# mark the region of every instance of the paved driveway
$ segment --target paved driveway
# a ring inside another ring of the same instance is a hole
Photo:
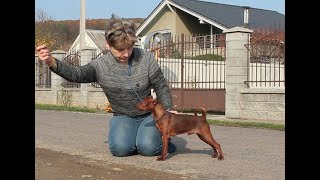
[[[281,131],[261,129],[233,127],[211,126],[211,130],[215,139],[220,144],[225,155],[225,160],[221,161],[211,158],[212,151],[210,146],[201,141],[196,135],[179,135],[172,138],[172,142],[177,145],[177,151],[169,155],[166,161],[156,161],[156,157],[146,157],[138,155],[120,158],[112,156],[108,149],[107,135],[108,133],[108,123],[112,115],[69,112],[63,112],[40,110],[35,110],[35,141],[36,147],[43,148],[75,155],[79,155],[96,160],[101,160],[109,163],[113,163],[137,166],[141,168],[151,169],[173,173],[200,179],[247,180],[285,180],[285,132]]]

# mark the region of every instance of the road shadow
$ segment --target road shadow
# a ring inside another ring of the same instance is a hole
[[[211,156],[213,152],[212,148],[208,145],[208,147],[201,150],[197,149],[198,150],[193,150],[189,148],[186,147],[187,143],[187,140],[186,142],[185,138],[177,136],[173,136],[172,138],[171,136],[171,142],[176,145],[177,151],[173,153],[171,153],[165,158],[168,159],[169,159],[174,156],[180,154],[206,154]],[[107,139],[104,143],[108,144],[109,143]],[[138,153],[136,152],[132,155],[138,155]],[[199,141],[201,141],[200,138]]]
[[[172,138],[171,136],[171,142],[175,144],[177,148],[176,152],[169,154],[167,158],[168,159],[176,155],[181,154],[207,154],[211,156],[213,152],[212,148],[208,145],[210,147],[199,150],[193,150],[186,147],[187,143],[187,140],[186,142],[185,138],[177,136],[173,136]],[[199,141],[201,141],[200,138]]]

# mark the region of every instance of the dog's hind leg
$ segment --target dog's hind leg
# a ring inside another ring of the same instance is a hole
[[[217,158],[217,156],[219,160],[223,160],[224,158],[224,154],[222,152],[220,144],[215,141],[210,131],[209,124],[207,128],[203,128],[201,132],[197,133],[198,137],[204,142],[211,146],[213,148],[214,154],[212,156],[213,158]]]
[[[200,139],[209,145],[213,148],[214,154],[212,156],[213,158],[217,158],[217,156],[219,160],[225,159],[224,158],[224,156],[222,152],[220,144],[215,141],[212,137],[208,136],[203,136],[199,134],[197,134]]]

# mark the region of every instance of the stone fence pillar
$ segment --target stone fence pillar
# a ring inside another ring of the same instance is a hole
[[[248,56],[247,49],[244,44],[249,44],[250,33],[254,32],[250,29],[239,27],[235,27],[222,32],[226,34],[226,99],[225,116],[228,118],[240,118],[241,108],[240,110],[241,95],[240,90],[248,87],[243,83],[247,80],[247,62]]]
[[[35,60],[34,64],[35,62],[35,66],[34,70],[36,71],[37,69],[37,64],[39,56],[36,54],[35,55]],[[35,85],[37,82],[37,74],[38,76],[37,72],[34,73],[35,77]]]
[[[58,99],[58,92],[63,88],[61,84],[63,80],[63,78],[56,74],[52,72],[51,73],[51,88],[53,99],[53,103],[57,105],[59,104]],[[51,52],[51,53],[53,57],[62,61],[65,57],[66,56],[66,52],[62,50],[58,50]]]
[[[84,65],[90,62],[94,56],[94,55],[97,50],[96,48],[89,47],[85,47],[85,48],[81,50],[80,63],[80,65]],[[89,83],[82,83],[81,86],[80,91],[81,89],[81,102],[80,102],[82,107],[87,107],[89,106],[88,97],[88,87],[92,85]]]

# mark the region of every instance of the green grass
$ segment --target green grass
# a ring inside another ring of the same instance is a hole
[[[259,128],[268,129],[284,131],[285,129],[285,125],[272,123],[256,122],[248,122],[232,121],[214,120],[208,119],[208,123],[212,125],[224,126],[241,127]]]
[[[284,131],[285,129],[285,125],[279,124],[270,123],[258,122],[246,122],[234,121],[216,120],[208,119],[208,123],[212,125],[222,126],[239,127],[259,128],[277,130]],[[57,105],[41,104],[35,104],[35,109],[47,110],[64,111],[82,112],[95,113],[107,113],[106,111],[102,110],[92,109],[80,107],[62,106]]]
[[[35,104],[35,109],[47,110],[64,111],[68,111],[81,112],[85,112],[94,113],[98,112],[98,110],[85,108],[80,107],[64,106],[44,104]]]

